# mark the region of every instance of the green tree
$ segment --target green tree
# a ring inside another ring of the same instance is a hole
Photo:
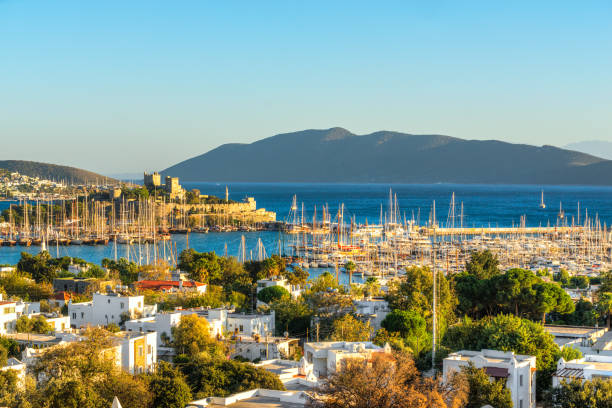
[[[579,359],[583,357],[582,352],[578,349],[573,347],[567,346],[563,346],[560,350],[560,358],[562,358],[566,361],[571,361],[577,359]]]
[[[53,279],[57,277],[59,268],[53,265],[49,262],[52,258],[48,251],[42,251],[34,256],[26,252],[21,252],[21,257],[17,265],[17,269],[22,272],[26,272],[30,274],[33,279],[38,283],[52,283]]]
[[[426,348],[431,344],[431,338],[426,326],[426,321],[421,315],[414,311],[410,311],[394,310],[386,316],[381,323],[381,327],[392,333],[397,332],[403,340],[405,345],[411,349],[416,357]]]
[[[480,408],[487,405],[497,408],[512,408],[513,404],[510,389],[506,387],[505,381],[500,379],[491,381],[483,369],[479,369],[471,364],[461,371],[465,374],[469,387],[469,392],[468,403],[464,408]]]
[[[369,341],[373,332],[372,328],[368,322],[362,322],[356,319],[350,314],[346,314],[346,315],[334,321],[331,336],[331,340],[336,341],[346,341],[350,342]]]
[[[173,345],[179,354],[185,354],[193,356],[202,353],[213,356],[224,355],[222,344],[211,338],[208,323],[205,318],[201,318],[195,314],[182,316],[178,325],[172,328],[173,341]]]
[[[535,303],[532,312],[541,314],[542,323],[545,323],[545,318],[547,313],[554,312],[561,314],[566,314],[573,313],[575,309],[575,306],[571,298],[562,288],[555,284],[551,283],[542,283],[534,285],[535,295],[534,299]]]
[[[611,327],[612,307],[612,292],[600,292],[596,308],[598,312],[599,312],[601,316],[606,316],[606,324],[608,329],[612,328]]]
[[[8,353],[8,357],[20,357],[22,348],[15,340],[7,338],[7,337],[0,336],[0,348],[2,348],[6,349]]]
[[[54,327],[48,323],[45,317],[41,315],[37,315],[30,318],[28,316],[24,315],[18,318],[16,322],[15,331],[23,333],[29,333],[46,334],[54,331]]]
[[[344,266],[346,271],[349,275],[349,284],[352,284],[352,276],[356,268],[356,264],[352,261],[347,261]]]
[[[177,361],[181,370],[185,376],[186,380],[192,391],[193,396],[198,399],[213,396],[225,397],[232,394],[257,388],[277,390],[286,390],[277,375],[248,363],[217,358],[213,359],[198,356],[194,358]]]
[[[553,313],[554,321],[557,321],[561,324],[577,326],[595,326],[598,319],[596,310],[593,304],[589,301],[585,299],[580,299],[575,304],[575,309],[573,313],[563,315],[559,314]]]
[[[570,278],[570,284],[569,286],[573,288],[583,289],[587,289],[589,286],[589,278],[586,276],[574,276]]]
[[[546,401],[545,407],[550,408],[608,408],[612,407],[612,380],[596,378],[595,379],[582,381],[578,379],[573,380],[569,382],[565,381],[551,392]]]
[[[275,324],[277,335],[282,336],[286,330],[290,336],[300,337],[304,337],[310,325],[312,316],[312,311],[302,299],[295,300],[290,298],[288,299],[282,299],[271,303],[270,307],[275,313]]]
[[[257,293],[257,299],[265,303],[270,303],[274,301],[277,301],[291,297],[289,291],[285,288],[281,286],[276,285],[274,286],[269,286],[263,289]]]
[[[407,310],[411,310],[423,316],[426,320],[429,328],[432,322],[433,296],[433,274],[429,268],[410,267],[406,270],[406,274],[401,283],[392,285],[387,298],[392,309]],[[454,312],[457,302],[448,282],[443,273],[437,272],[437,310],[440,327],[454,321],[455,317]]]
[[[34,390],[34,383],[32,379],[26,376],[25,384],[20,384],[20,380],[16,370],[9,369],[0,371],[0,405],[13,408],[31,408],[32,406],[29,400]]]
[[[570,276],[567,270],[563,269],[561,269],[561,270],[553,275],[553,277],[554,281],[559,282],[560,285],[564,287],[568,286],[570,281]]]
[[[474,276],[478,279],[488,279],[500,273],[498,260],[490,250],[485,250],[483,251],[477,251],[472,253],[470,259],[466,264],[466,269],[467,273]]]
[[[8,357],[8,349],[3,346],[0,345],[0,367],[3,367],[7,365]]]
[[[190,402],[192,397],[190,389],[185,380],[183,375],[179,370],[174,368],[168,362],[160,361],[157,366],[155,374],[150,376],[148,387],[153,396],[152,407],[161,408],[184,408]]]

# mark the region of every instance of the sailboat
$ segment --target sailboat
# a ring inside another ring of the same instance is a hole
[[[539,205],[539,206],[541,209],[545,209],[546,207],[546,205],[544,201],[544,197],[543,190],[541,192],[541,201]]]

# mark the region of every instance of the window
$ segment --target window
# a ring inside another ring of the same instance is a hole
[[[107,299],[107,303],[110,304],[111,300],[109,299]]]
[[[523,408],[523,401],[522,398],[519,402],[519,408]]]
[[[77,318],[77,316],[76,312],[73,312],[72,314],[72,318],[75,319]]]
[[[148,345],[148,354],[151,354],[152,352],[152,346],[150,345]]]
[[[143,355],[143,346],[139,346],[138,349],[138,354],[141,358]]]
[[[124,309],[125,304],[123,303],[125,302],[121,302],[120,304],[120,308],[123,309]]]
[[[519,386],[521,386],[522,388],[523,384],[523,376],[522,373],[519,377]]]
[[[239,327],[239,331],[242,332],[244,331],[243,325],[240,325]]]
[[[81,319],[84,319],[84,312],[81,312]]]

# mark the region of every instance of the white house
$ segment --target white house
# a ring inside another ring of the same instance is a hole
[[[167,312],[157,313],[151,316],[130,320],[125,322],[125,330],[132,332],[156,332],[158,337],[158,342],[160,345],[164,343],[163,339],[172,340],[172,328],[178,325],[182,316],[194,314],[207,320],[211,336],[218,337],[225,337],[226,334],[234,334],[240,336],[250,337],[256,335],[263,338],[267,335],[272,335],[275,329],[274,320],[274,312],[267,314],[249,314],[235,313],[231,310],[219,308],[213,309],[202,308],[184,309],[178,309],[173,312]]]
[[[90,326],[105,326],[111,323],[119,324],[123,321],[146,316],[148,314],[144,304],[144,296],[126,296],[116,293],[104,294],[94,293],[92,302],[74,303],[69,303],[68,307],[68,311],[71,321],[72,328],[80,328]]]
[[[235,342],[232,357],[240,356],[249,360],[253,361],[258,359],[263,360],[290,358],[298,347],[299,339],[295,338],[275,337],[246,337],[238,336]]]
[[[15,328],[16,321],[18,317],[17,310],[17,302],[11,301],[0,301],[0,334],[5,334],[13,332]]]
[[[591,349],[607,332],[606,328],[574,326],[554,325],[545,325],[544,328],[547,332],[554,336],[555,343],[560,347],[572,347],[580,350],[584,354],[591,354]]]
[[[376,330],[380,329],[381,323],[390,311],[389,305],[387,301],[381,298],[369,298],[371,299],[354,300],[353,303],[355,307],[357,316],[358,316],[363,320],[369,321],[371,326]]]
[[[612,356],[598,355],[585,355],[584,358],[568,361],[566,362],[562,357],[557,364],[557,370],[553,376],[553,387],[557,387],[563,381],[569,381],[573,379],[586,380],[590,380],[594,378],[612,378]]]
[[[115,336],[120,347],[121,363],[122,368],[132,374],[150,373],[154,371],[157,361],[157,333],[153,332],[149,333],[141,333],[119,332]]]
[[[480,351],[461,350],[450,354],[443,361],[443,379],[448,381],[449,375],[453,372],[460,372],[462,368],[468,366],[471,361],[476,368],[483,369],[491,379],[504,380],[507,388],[511,391],[513,406],[517,408],[535,408],[536,372],[536,356],[516,355],[512,352],[505,352],[501,351],[484,349]]]
[[[326,377],[331,374],[335,373],[341,366],[342,359],[370,359],[374,353],[390,353],[392,349],[387,345],[380,347],[370,342],[313,342],[304,344],[303,373],[307,377],[311,374],[318,378]]]
[[[67,330],[71,328],[70,317],[68,316],[52,316],[48,317],[45,315],[46,320],[48,324],[52,325],[54,332],[59,332]],[[30,315],[31,317],[34,315]]]
[[[164,344],[164,340],[171,341],[172,339],[172,327],[179,325],[182,314],[179,312],[162,312],[149,317],[145,317],[138,319],[129,320],[124,323],[126,331],[131,332],[145,333],[154,332],[157,334],[157,342],[160,346]]]
[[[275,333],[275,315],[273,310],[268,314],[256,314],[234,313],[227,313],[226,331],[233,334],[251,336],[258,335],[261,337]]]

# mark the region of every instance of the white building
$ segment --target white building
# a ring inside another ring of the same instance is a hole
[[[563,381],[571,381],[572,379],[587,380],[591,380],[594,378],[612,378],[612,356],[596,355],[587,355],[583,358],[566,362],[562,357],[557,364],[557,370],[553,376],[553,387],[557,387]]]
[[[132,374],[150,373],[154,371],[157,361],[157,333],[153,332],[149,333],[139,333],[121,332],[116,335],[117,340],[120,347],[121,363],[122,368]]]
[[[182,314],[179,312],[162,312],[156,314],[153,316],[130,320],[125,322],[125,330],[129,332],[146,333],[155,332],[157,335],[157,343],[161,346],[167,341],[172,341],[172,328],[179,324]]]
[[[267,335],[272,335],[275,331],[275,315],[273,310],[268,314],[256,314],[234,313],[228,313],[226,323],[225,331],[231,334],[251,336],[257,335],[264,338]]]
[[[381,323],[390,311],[388,302],[381,298],[369,298],[371,299],[354,300],[353,303],[356,309],[356,313],[362,320],[369,321],[371,326],[376,330],[381,329]]]
[[[467,367],[471,361],[476,368],[484,369],[491,380],[504,380],[507,388],[511,391],[513,406],[517,408],[535,408],[536,374],[536,356],[516,355],[512,352],[505,352],[501,351],[484,349],[480,351],[475,351],[463,350],[452,353],[443,361],[443,377],[446,382],[452,372],[460,372],[463,367]]]
[[[125,296],[115,293],[106,294],[94,293],[92,302],[76,303],[69,303],[68,307],[68,311],[71,321],[72,328],[80,328],[90,326],[105,326],[111,323],[119,324],[123,321],[143,317],[150,313],[144,305],[144,296]]]
[[[18,317],[17,312],[17,302],[9,301],[0,301],[0,334],[5,334],[13,332],[15,328],[16,321]]]
[[[167,312],[157,313],[151,316],[130,320],[125,322],[125,330],[133,332],[157,332],[159,345],[164,343],[164,338],[170,341],[172,340],[172,328],[178,325],[182,316],[194,314],[207,320],[211,336],[216,337],[224,337],[228,334],[232,335],[250,337],[256,335],[263,339],[266,335],[273,335],[275,328],[275,324],[274,311],[269,314],[249,314],[235,313],[231,310],[219,308],[215,309],[209,309],[203,307],[191,309],[179,309],[173,312]]]
[[[370,359],[374,353],[390,353],[392,349],[386,344],[384,348],[376,345],[371,342],[313,342],[304,344],[304,356],[303,360],[304,366],[304,373],[308,378],[311,374],[318,378],[326,377],[336,372],[341,366],[342,359]]]
[[[606,328],[574,326],[552,325],[545,325],[544,328],[547,332],[554,336],[554,342],[560,347],[572,347],[578,349],[584,354],[590,354],[592,346],[593,346],[606,334],[607,330]]]
[[[299,346],[299,339],[295,338],[275,337],[244,337],[240,336],[236,339],[232,353],[232,357],[240,356],[251,361],[258,360],[283,359],[287,359],[291,357]]]
[[[53,331],[55,332],[59,332],[67,330],[71,328],[70,317],[68,316],[57,316],[49,317],[45,316],[47,323],[53,326]]]

